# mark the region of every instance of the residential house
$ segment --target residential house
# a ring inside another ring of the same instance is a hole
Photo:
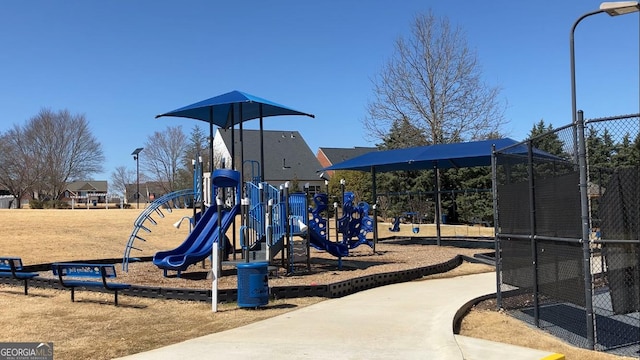
[[[126,184],[125,189],[125,204],[136,205],[141,204],[141,206],[145,207],[147,203],[151,202],[160,197],[167,194],[166,186],[159,182],[148,181],[150,182],[142,182],[138,184],[136,183],[130,184]],[[139,198],[135,197],[139,186]]]
[[[18,203],[10,192],[10,191],[4,189],[0,187],[0,209],[5,209],[16,208]]]
[[[67,202],[71,205],[78,204],[85,204],[95,206],[99,203],[105,203],[107,198],[108,185],[107,181],[101,181],[92,180],[90,181],[76,181],[68,183],[65,190],[61,196],[61,200]]]
[[[288,181],[292,184],[297,183],[299,188],[294,190],[303,190],[304,183],[309,183],[310,192],[319,191],[324,184],[318,172],[322,167],[302,136],[298,131],[278,130],[263,130],[264,158],[264,180],[274,186],[278,186]],[[243,130],[242,143],[244,164],[243,169],[244,180],[248,181],[260,178],[261,169],[260,130]],[[218,129],[213,141],[214,151],[214,163],[217,167],[231,168],[232,130]],[[235,128],[233,137],[235,153],[235,168],[240,170],[241,157],[240,130]]]
[[[373,151],[377,151],[377,148],[373,147],[365,147],[343,148],[335,148],[321,147],[318,151],[316,156],[323,169],[327,167],[370,152]],[[334,171],[326,171],[327,178],[329,178],[333,175]]]

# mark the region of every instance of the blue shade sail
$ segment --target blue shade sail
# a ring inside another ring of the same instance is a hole
[[[156,118],[167,116],[191,118],[204,121],[226,129],[245,121],[265,117],[287,115],[300,115],[304,116],[315,117],[314,115],[298,111],[283,105],[255,96],[239,91],[235,90],[230,92],[197,102],[163,114],[157,115]]]

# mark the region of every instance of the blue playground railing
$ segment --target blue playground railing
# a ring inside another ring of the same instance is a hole
[[[308,226],[308,213],[307,202],[305,193],[290,193],[289,196],[290,229],[291,234],[299,234],[303,232],[300,229],[300,220],[304,225]]]
[[[247,228],[251,230],[255,236],[254,241],[261,241],[266,237],[265,230],[266,232],[265,215],[266,207],[269,201],[273,199],[274,204],[278,202],[280,197],[280,193],[277,188],[274,187],[267,183],[256,183],[251,182],[246,183],[246,187],[250,204]]]
[[[287,222],[286,207],[282,197],[283,195],[279,189],[267,183],[262,183],[262,189],[260,189],[260,184],[250,183],[246,183],[247,191],[250,202],[250,207],[247,228],[255,235],[255,239],[245,239],[250,242],[248,246],[252,246],[251,241],[270,241],[267,246],[271,247],[282,241],[286,234],[286,226]],[[308,220],[306,198],[305,193],[294,193],[289,195],[289,209],[290,233],[295,234],[300,233],[299,221],[293,221],[293,219],[298,219],[308,226]],[[272,204],[272,219],[269,225],[265,224],[265,213],[270,200]]]

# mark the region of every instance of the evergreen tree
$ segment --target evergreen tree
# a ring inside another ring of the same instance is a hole
[[[630,138],[630,134],[626,133],[620,144],[617,145],[615,153],[612,157],[610,166],[617,167],[622,167],[637,166],[640,161],[640,137],[636,137],[632,143]]]
[[[427,141],[422,131],[411,123],[405,116],[400,120],[394,121],[387,135],[383,138],[383,142],[379,147],[384,150],[397,149],[413,147],[427,145]]]
[[[532,129],[528,138],[532,139],[532,144],[535,148],[546,152],[550,154],[559,156],[566,155],[563,146],[563,142],[559,138],[557,133],[553,132],[553,128],[551,124],[545,126],[544,120],[541,119]]]
[[[587,136],[586,140],[588,159],[590,168],[596,167],[609,166],[616,151],[616,147],[612,138],[608,130],[605,128],[603,135],[599,137],[598,131],[594,129],[590,129]]]
[[[200,166],[200,159],[202,159],[202,164],[203,172],[209,172],[209,165],[208,138],[199,126],[194,126],[191,130],[184,153],[181,160],[182,164],[177,171],[176,189],[187,189],[193,187],[194,167],[195,166]],[[193,163],[195,160],[195,165]]]

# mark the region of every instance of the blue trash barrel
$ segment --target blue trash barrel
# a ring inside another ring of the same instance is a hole
[[[239,263],[237,266],[237,302],[239,307],[249,307],[253,308],[266,305],[268,304],[269,297],[268,278],[268,262],[254,262],[252,263]]]

